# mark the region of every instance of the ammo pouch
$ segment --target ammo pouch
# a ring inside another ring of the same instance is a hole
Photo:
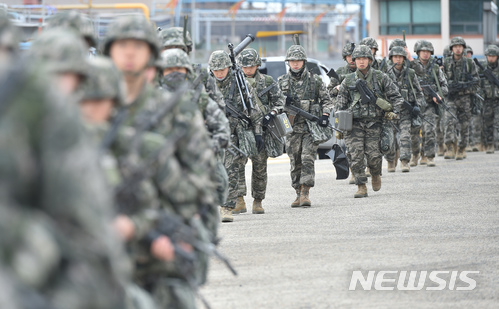
[[[284,139],[282,138],[281,137],[281,141],[277,140],[274,135],[269,132],[266,132],[263,136],[265,147],[265,151],[268,157],[272,157],[273,158],[278,157],[283,154],[284,150]]]
[[[319,126],[316,122],[311,122],[313,121],[306,120],[307,125],[312,136],[314,143],[319,144],[327,141],[333,137],[334,133],[333,129],[330,126],[324,127]],[[322,108],[318,103],[313,103],[310,107],[310,113],[320,118],[322,114]],[[303,99],[302,101],[302,107],[303,105]]]
[[[385,100],[385,99],[378,97],[376,101],[376,105],[386,112],[390,112],[393,111],[393,107],[392,104]]]
[[[236,134],[238,138],[238,143],[239,141],[238,147],[245,153],[249,156],[252,156],[257,154],[258,152],[256,146],[255,136],[252,130],[250,129],[245,129],[243,126],[239,125],[236,128]]]
[[[385,120],[384,120],[382,124],[381,132],[380,145],[380,150],[383,155],[385,155],[389,154],[395,145],[395,138],[394,131],[389,121]]]

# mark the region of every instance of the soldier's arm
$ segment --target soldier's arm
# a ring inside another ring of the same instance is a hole
[[[335,109],[338,110],[347,110],[349,105],[350,97],[346,82],[347,79],[344,79],[339,88],[338,95],[336,98],[335,103]]]
[[[383,75],[382,82],[383,86],[383,90],[387,99],[392,103],[394,112],[398,114],[401,112],[403,104],[403,99],[397,86],[391,79],[388,75],[384,74]]]
[[[269,96],[269,101],[271,106],[271,110],[272,110],[277,114],[282,113],[284,104],[285,102],[285,98],[283,94],[278,85],[275,85],[272,89],[268,91],[267,95]],[[271,76],[267,76],[268,80],[267,86],[273,83],[276,83]]]
[[[218,147],[225,148],[227,147],[230,136],[230,132],[229,121],[226,116],[224,111],[222,111],[218,104],[209,97],[204,95],[200,98],[207,101],[206,107],[204,113],[204,117],[208,130],[212,135],[212,139],[218,142]]]
[[[324,114],[330,114],[333,110],[333,101],[332,101],[328,91],[327,91],[326,87],[322,81],[322,79],[318,77],[316,77],[318,83],[317,84],[319,89],[318,90],[318,98],[322,108]]]
[[[249,84],[247,84],[250,93],[252,98],[254,108],[253,109],[250,116],[253,128],[255,134],[260,135],[262,135],[262,127],[263,113],[260,109],[259,107],[261,103],[258,97],[254,88]]]
[[[435,65],[437,70],[437,75],[440,85],[441,90],[443,95],[446,96],[448,95],[448,87],[447,80],[445,75],[442,71],[438,65]]]
[[[423,92],[418,79],[416,75],[414,76],[413,85],[415,93],[415,98],[418,105],[422,111],[425,107],[426,109],[426,100],[425,100]]]
[[[333,77],[330,77],[330,82],[328,86],[327,85],[327,90],[329,94],[331,97],[335,97],[338,93],[338,89],[336,87],[340,85],[341,83],[339,80]]]

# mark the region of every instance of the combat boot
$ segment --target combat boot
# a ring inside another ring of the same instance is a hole
[[[453,159],[455,158],[454,145],[452,144],[448,144],[447,146],[447,150],[444,155],[444,159]]]
[[[431,157],[427,158],[427,166],[430,167],[435,167],[436,165],[434,161],[434,158],[429,158]]]
[[[360,184],[362,185],[358,185],[358,191],[354,194],[354,198],[361,198],[366,197],[368,196],[367,191],[367,189],[366,184]]]
[[[455,157],[456,160],[463,160],[465,155],[465,148],[459,148],[459,149]]]
[[[265,211],[264,210],[262,206],[262,200],[260,199],[254,199],[252,207],[252,213],[255,214],[264,214]]]
[[[472,147],[472,151],[474,152],[478,152],[482,151],[481,148],[482,150],[482,146],[479,142],[478,144],[476,144]]]
[[[427,165],[428,161],[428,158],[426,156],[422,156],[420,161],[420,165]]]
[[[439,144],[438,147],[437,155],[440,156],[444,156],[445,148],[444,144]]]
[[[401,170],[403,173],[408,172],[410,171],[409,162],[408,160],[401,160]]]
[[[236,207],[232,210],[232,214],[236,214],[245,213],[247,212],[246,204],[245,203],[244,198],[245,197],[241,196],[237,198]]]
[[[409,164],[412,168],[413,167],[418,165],[419,155],[420,154],[413,154],[411,157],[411,159]]]
[[[228,207],[224,207],[222,206],[220,210],[221,217],[221,221],[224,222],[233,222],[232,209]]]
[[[309,207],[311,206],[311,202],[309,198],[309,191],[311,187],[304,185],[302,185],[301,188],[300,197],[300,201],[299,206],[302,207]]]
[[[495,151],[494,146],[493,144],[489,144],[491,145],[487,145],[486,148],[486,154],[494,154]]]
[[[468,145],[465,150],[467,152],[473,152],[475,148],[475,146],[473,146],[473,148],[469,145]]]
[[[379,191],[381,188],[381,176],[379,175],[373,175],[372,178],[372,187],[373,191]]]
[[[301,191],[300,189],[296,189],[296,193],[297,195],[295,201],[291,203],[291,207],[299,207],[300,205],[300,191]]]
[[[394,161],[386,161],[388,162],[388,166],[387,171],[391,173],[396,171],[396,160],[392,160]]]
[[[366,167],[365,173],[367,177],[371,177],[371,175],[369,167]]]

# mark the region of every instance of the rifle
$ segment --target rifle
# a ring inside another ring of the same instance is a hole
[[[424,93],[429,96],[436,99],[437,103],[438,104],[444,107],[445,109],[455,120],[459,121],[455,114],[453,114],[450,110],[449,106],[445,104],[441,98],[439,98],[438,94],[434,91],[430,85],[421,85],[422,88]]]
[[[422,112],[416,113],[418,114],[413,114],[413,107],[411,103],[405,100],[403,100],[403,104],[406,109],[412,114],[417,117],[418,116],[420,116],[422,120],[426,121],[428,123],[433,127],[435,127],[435,124],[434,124],[424,117],[421,113]]]
[[[320,120],[320,118],[306,111],[287,102],[284,106],[284,110],[290,114],[292,118],[296,117],[296,115],[299,115],[308,120],[316,123],[319,124]],[[330,126],[333,130],[343,133],[343,131],[335,128],[336,127]]]
[[[245,79],[244,74],[241,68],[237,66],[236,62],[236,58],[239,53],[243,50],[251,43],[256,39],[252,34],[248,34],[244,40],[236,47],[231,43],[227,44],[230,51],[229,55],[232,63],[232,67],[234,76],[237,86],[239,94],[243,104],[244,111],[250,115],[253,108],[254,107],[249,89]]]
[[[248,154],[247,154],[239,148],[233,144],[231,143],[229,147],[228,146],[227,151],[231,153],[232,155],[236,157],[238,156],[236,152],[235,152],[230,148],[232,148],[238,152],[242,156],[247,158],[248,156]]]
[[[435,63],[440,67],[444,66],[443,65],[443,57],[437,58],[439,57],[435,57]]]
[[[471,80],[473,81],[459,82],[453,82],[448,84],[449,94],[450,95],[467,89],[477,84],[479,82],[477,81]]]
[[[327,76],[332,77],[338,80],[339,82],[340,78],[333,68],[330,68],[330,69],[327,74]]]
[[[386,57],[384,58],[383,59],[379,67],[379,70],[382,71],[383,71],[383,69],[386,64]],[[394,67],[390,68],[393,69],[393,68]],[[388,71],[387,72],[388,74]]]
[[[477,58],[475,58],[473,59],[476,64],[483,72],[483,74],[491,84],[493,84],[499,87],[499,80],[487,66],[486,70],[480,62],[479,62]]]
[[[243,113],[238,110],[231,104],[227,102],[226,103],[226,113],[230,116],[241,120],[247,124],[249,126],[252,124],[251,119]]]
[[[294,33],[293,38],[294,45],[300,45],[299,34],[295,34]]]

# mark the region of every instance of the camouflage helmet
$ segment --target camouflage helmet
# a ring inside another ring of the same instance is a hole
[[[285,61],[295,60],[298,61],[300,60],[307,61],[307,58],[305,50],[303,46],[299,45],[292,45],[287,51]]]
[[[406,58],[407,58],[407,54],[405,50],[402,46],[395,46],[390,50],[389,55],[389,59],[390,59],[395,55],[402,56]]]
[[[464,49],[467,46],[465,40],[461,37],[454,37],[453,39],[452,37],[449,47],[450,51],[452,51],[452,47],[458,45],[462,45]]]
[[[372,49],[374,49],[378,50],[378,44],[376,40],[374,38],[370,37],[366,37],[360,41],[359,45],[365,45]]]
[[[444,48],[443,55],[444,57],[448,57],[452,55],[452,48],[451,50],[450,45],[448,45]]]
[[[94,26],[90,18],[76,11],[64,11],[58,13],[52,17],[48,19],[47,29],[55,28],[60,27],[67,29],[71,29],[75,31],[80,34],[83,38],[87,40],[91,46],[96,46],[97,44],[94,28]]]
[[[58,28],[44,31],[35,39],[27,53],[28,57],[47,65],[48,70],[54,73],[75,73],[85,77],[88,75],[87,54],[88,49],[78,35],[74,32]]]
[[[473,54],[473,50],[471,46],[469,45],[467,45],[464,53],[467,54],[469,52],[471,52],[472,56]]]
[[[210,70],[213,71],[218,70],[222,70],[228,67],[232,66],[232,63],[229,56],[225,51],[221,50],[218,50],[213,52],[210,56],[208,64]]]
[[[161,48],[180,48],[186,52],[190,52],[189,47],[186,42],[189,41],[192,47],[192,41],[188,32],[187,31],[185,41],[183,34],[183,28],[179,27],[172,27],[165,29],[161,30],[159,34],[159,38],[161,42]]]
[[[13,53],[18,50],[19,45],[17,28],[10,22],[8,15],[4,10],[0,8],[0,48],[6,49]]]
[[[161,69],[171,68],[176,67],[181,67],[187,69],[188,73],[193,73],[193,69],[189,57],[186,52],[177,48],[173,49],[168,49],[162,52],[160,58],[158,65]]]
[[[344,60],[346,60],[346,56],[352,55],[353,51],[355,48],[355,43],[349,43],[345,45],[342,50],[342,56]]]
[[[374,60],[372,52],[370,47],[366,45],[357,45],[353,51],[352,54],[352,60],[363,57],[368,58],[372,60]]]
[[[432,43],[426,40],[418,40],[415,45],[414,48],[414,52],[417,54],[421,51],[423,50],[430,51],[432,56],[434,53],[434,49]]]
[[[129,15],[120,17],[110,24],[103,42],[103,55],[109,55],[112,43],[117,40],[134,39],[144,41],[148,43],[150,47],[153,61],[159,57],[159,41],[157,33],[153,27],[144,16],[138,15]]]
[[[485,51],[485,56],[499,56],[499,47],[495,45],[488,45]]]
[[[88,61],[89,69],[89,75],[82,87],[83,89],[83,100],[102,99],[113,99],[118,106],[123,106],[125,103],[126,93],[124,81],[120,71],[115,66],[113,62],[108,58],[100,56],[90,58]]]
[[[389,46],[389,50],[390,50],[394,47],[399,46],[404,48],[408,46],[407,45],[405,41],[401,39],[395,38],[397,39],[395,39],[391,42]]]
[[[241,51],[237,58],[237,62],[238,66],[243,67],[250,67],[257,66],[257,67],[261,66],[261,59],[258,53],[255,49],[251,48],[248,48]]]

